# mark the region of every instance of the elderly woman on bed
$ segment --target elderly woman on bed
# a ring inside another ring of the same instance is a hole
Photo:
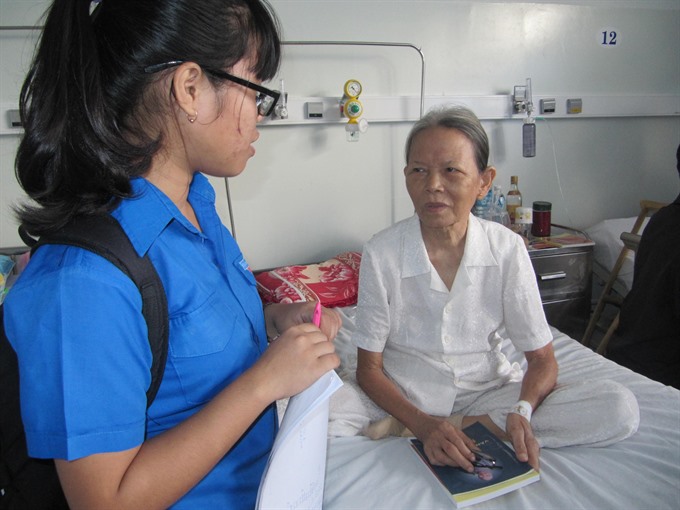
[[[485,196],[497,172],[488,163],[488,138],[476,115],[464,108],[452,107],[432,111],[415,124],[406,142],[405,182],[416,214],[375,235],[364,247],[354,343],[359,347],[356,374],[348,375],[345,386],[331,398],[330,435],[365,434],[375,438],[390,434],[415,435],[424,443],[426,453],[433,464],[456,465],[471,471],[474,444],[460,429],[478,420],[513,444],[518,458],[538,467],[539,448],[580,444],[603,446],[628,437],[638,429],[639,413],[636,399],[628,389],[614,382],[588,382],[567,386],[557,385],[558,367],[552,347],[552,336],[543,312],[536,279],[522,238],[502,225],[477,218],[470,213],[475,200]],[[509,338],[516,349],[525,352],[527,370],[509,362],[501,351],[503,338]]]

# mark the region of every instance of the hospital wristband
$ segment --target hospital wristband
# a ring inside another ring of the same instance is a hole
[[[530,422],[531,420],[533,410],[532,405],[528,402],[524,400],[520,400],[510,409],[510,413],[518,414],[526,419]]]

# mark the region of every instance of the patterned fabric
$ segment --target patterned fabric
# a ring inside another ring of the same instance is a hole
[[[349,306],[357,303],[358,279],[361,256],[360,252],[346,252],[337,255],[333,258],[317,264],[286,266],[260,273],[256,275],[257,287],[263,302],[267,304],[274,303],[288,303],[310,301],[320,301],[323,306],[328,307]]]

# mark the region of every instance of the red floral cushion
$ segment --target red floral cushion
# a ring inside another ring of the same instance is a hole
[[[361,258],[361,254],[357,252],[345,252],[319,264],[287,266],[256,274],[257,288],[262,300],[265,304],[274,303],[288,303],[310,301],[321,301],[322,305],[328,307],[347,306],[356,304],[357,300],[359,270]]]

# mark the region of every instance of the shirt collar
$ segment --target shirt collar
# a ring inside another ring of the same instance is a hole
[[[131,179],[133,198],[124,199],[118,207],[112,214],[122,225],[138,254],[143,256],[162,232],[172,221],[176,221],[185,227],[190,232],[200,235],[199,231],[183,216],[175,204],[158,188],[147,180],[141,177]],[[215,198],[214,190],[204,175],[196,173],[190,186],[189,199],[196,210],[205,203],[214,204]]]
[[[415,215],[405,221],[401,247],[401,270],[402,278],[416,276],[429,273],[434,270],[430,262],[423,240],[418,216]],[[487,235],[479,219],[470,213],[469,217],[463,258],[459,267],[490,266],[499,265],[491,249]]]
[[[497,266],[498,262],[491,248],[488,236],[479,218],[470,213],[467,232],[465,249],[461,265],[466,267],[483,266]]]
[[[431,264],[422,238],[422,234],[420,226],[420,221],[416,213],[410,218],[405,221],[401,244],[401,274],[402,278],[406,278],[428,273],[431,271]]]

